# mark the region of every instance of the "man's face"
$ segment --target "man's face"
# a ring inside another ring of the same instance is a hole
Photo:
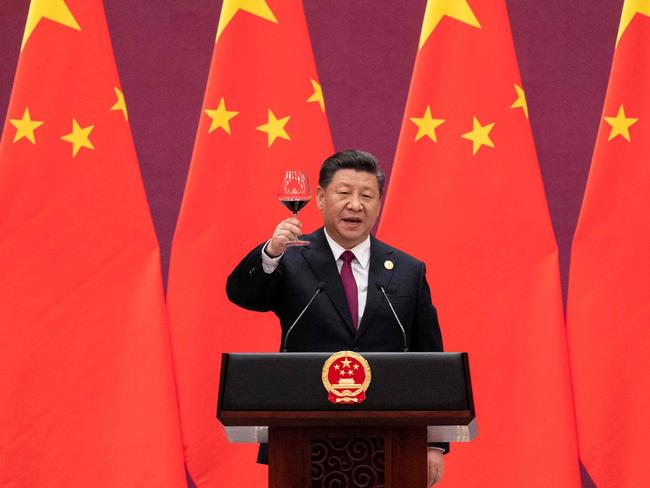
[[[377,177],[371,173],[349,169],[341,169],[336,172],[332,180],[326,188],[318,187],[317,192],[317,205],[322,214],[324,223],[328,233],[334,240],[346,249],[350,249],[365,240],[376,221],[380,210],[380,197]]]

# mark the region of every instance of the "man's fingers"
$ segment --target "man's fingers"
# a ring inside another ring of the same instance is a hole
[[[301,227],[290,222],[285,221],[281,223],[276,227],[276,232],[283,231],[288,231],[295,235],[300,235],[301,231]]]
[[[440,473],[437,471],[432,472],[430,469],[428,477],[429,487],[433,486],[434,485],[438,482],[440,481],[441,477]]]
[[[288,242],[297,240],[298,236],[300,236],[302,224],[298,219],[292,217],[284,220],[278,224],[272,236],[271,241],[266,248],[267,253],[272,257],[276,257],[282,254],[286,249]]]
[[[279,239],[282,243],[287,242],[293,240],[295,240],[298,234],[295,233],[289,230],[276,230],[273,239]]]
[[[440,451],[432,449],[428,449],[428,475],[429,487],[430,487],[441,480],[444,474],[444,461],[442,453]]]
[[[437,467],[433,468],[430,465],[428,475],[429,487],[433,486],[435,484],[441,480],[445,468],[441,468]]]
[[[302,226],[302,223],[296,218],[291,217],[282,221],[275,229],[280,229],[289,230],[296,235],[300,235]]]
[[[292,217],[285,219],[283,222],[289,223],[295,226],[301,228],[302,226],[302,224],[297,218]]]

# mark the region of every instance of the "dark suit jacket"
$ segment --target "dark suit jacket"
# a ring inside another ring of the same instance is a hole
[[[262,244],[249,253],[232,272],[227,281],[227,293],[230,300],[241,307],[256,311],[273,311],[280,320],[283,341],[287,331],[315,292],[319,281],[325,284],[323,291],[319,294],[293,330],[287,342],[287,350],[294,352],[333,352],[343,350],[367,352],[403,351],[403,335],[385,299],[378,288],[378,283],[383,285],[405,329],[410,351],[442,352],[443,346],[436,311],[431,302],[429,286],[426,280],[424,263],[371,237],[370,263],[366,306],[356,334],[334,257],[322,228],[303,238],[311,243],[307,246],[288,248],[275,271],[268,275],[262,268]],[[265,452],[261,452],[260,459],[265,460]],[[448,445],[436,445],[448,449]]]
[[[392,313],[377,284],[383,285],[405,329],[410,351],[442,351],[442,340],[435,309],[431,302],[429,287],[425,279],[425,264],[371,236],[371,253],[366,306],[356,335],[337,267],[322,228],[304,238],[312,243],[308,246],[288,248],[274,273],[268,274],[263,271],[261,254],[263,243],[244,258],[228,278],[227,293],[230,300],[243,308],[258,311],[272,311],[280,318],[283,336],[314,293],[319,282],[324,282],[325,286],[290,335],[287,345],[288,351],[324,352],[346,350],[368,352],[403,351],[403,337]]]

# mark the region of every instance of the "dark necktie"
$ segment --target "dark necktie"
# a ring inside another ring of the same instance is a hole
[[[358,328],[358,292],[357,285],[352,272],[351,261],[356,258],[351,251],[347,250],[342,253],[340,257],[343,261],[343,263],[340,274],[341,279],[351,315],[355,330]]]

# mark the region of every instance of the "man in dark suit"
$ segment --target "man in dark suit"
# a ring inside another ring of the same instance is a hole
[[[301,238],[310,242],[302,248],[287,245],[300,236],[301,224],[296,218],[288,218],[278,224],[271,238],[248,254],[228,278],[227,293],[231,301],[247,309],[258,311],[273,311],[280,319],[283,341],[289,351],[328,351],[351,350],[364,352],[403,351],[407,346],[410,351],[442,351],[442,339],[425,274],[425,264],[369,235],[379,215],[384,178],[374,156],[364,152],[351,150],[335,154],[322,163],[316,200],[323,217],[324,227]],[[429,448],[429,479],[432,484],[441,478],[444,465],[441,453],[448,447],[441,445]],[[318,288],[322,289],[288,337],[286,333]],[[404,328],[406,340],[382,292],[382,287],[388,296]]]

